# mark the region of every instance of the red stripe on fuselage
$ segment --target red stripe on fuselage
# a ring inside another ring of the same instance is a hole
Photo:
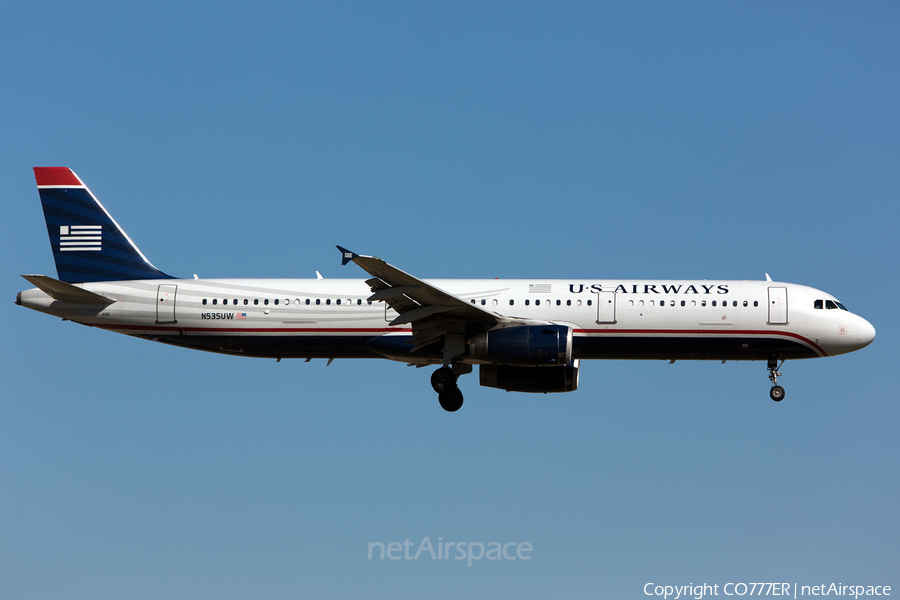
[[[397,328],[223,328],[166,326],[116,325],[94,324],[95,327],[111,330],[126,330],[227,333],[361,333],[381,335],[389,333],[412,333],[411,329]],[[665,329],[575,329],[573,333],[590,335],[605,334],[611,335],[626,334],[643,336],[652,335],[682,335],[686,334],[703,337],[707,336],[726,335],[735,337],[746,336],[777,337],[787,337],[795,339],[807,345],[824,357],[828,354],[814,342],[805,337],[795,333],[786,331],[758,330],[730,330],[726,331],[691,329],[687,330]]]
[[[293,332],[315,332],[338,333],[371,333],[380,334],[404,332],[412,334],[411,329],[397,328],[226,328],[204,327],[186,327],[155,325],[119,325],[93,324],[92,326],[107,330],[136,330],[202,332],[216,332],[239,333],[249,332],[258,333]]]

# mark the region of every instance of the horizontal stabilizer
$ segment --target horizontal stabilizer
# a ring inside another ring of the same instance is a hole
[[[22,275],[22,277],[56,300],[62,302],[86,305],[94,305],[107,306],[114,303],[115,301],[99,294],[94,293],[73,285],[42,275]]]

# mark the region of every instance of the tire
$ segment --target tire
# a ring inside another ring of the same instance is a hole
[[[783,387],[779,385],[776,385],[771,388],[770,392],[770,396],[773,401],[779,402],[783,399],[785,395],[785,391]]]
[[[442,367],[433,372],[431,379],[431,383],[436,393],[441,394],[455,386],[456,377],[454,375],[451,369],[447,367]]]
[[[462,407],[464,398],[462,393],[458,388],[454,387],[439,394],[439,403],[444,410],[448,412],[456,412]]]

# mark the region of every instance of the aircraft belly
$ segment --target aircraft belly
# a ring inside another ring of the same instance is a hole
[[[813,358],[821,355],[802,340],[786,336],[768,337],[753,335],[744,335],[739,332],[729,332],[724,335],[708,336],[677,334],[652,335],[624,334],[614,331],[601,334],[590,334],[575,338],[575,357],[582,359],[718,360],[764,360],[773,354],[787,358]]]
[[[164,335],[153,336],[153,340],[194,349],[244,356],[268,358],[381,358],[367,349],[365,345],[373,337],[369,335],[357,336],[340,335],[336,336],[296,335],[291,336],[251,334],[247,333],[242,335],[200,335],[182,336]]]

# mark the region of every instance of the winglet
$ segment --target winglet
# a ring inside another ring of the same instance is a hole
[[[342,254],[342,266],[345,266],[349,262],[359,257],[359,255],[348,250],[340,246],[335,247],[340,250]]]

